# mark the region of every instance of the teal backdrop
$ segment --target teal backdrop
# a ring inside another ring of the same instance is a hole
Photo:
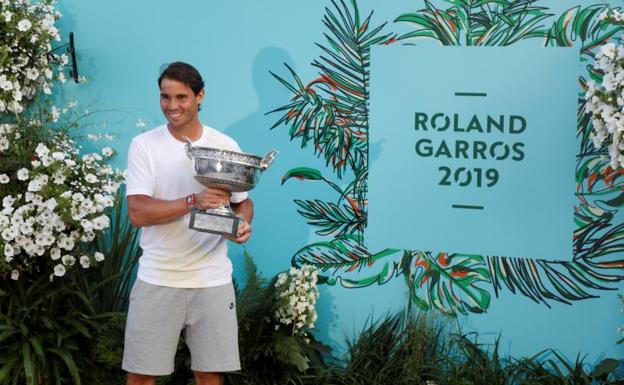
[[[577,49],[570,48],[516,47],[423,47],[393,45],[374,48],[371,75],[370,124],[369,138],[375,149],[369,158],[369,210],[366,243],[370,249],[382,249],[388,246],[413,250],[443,250],[476,254],[551,258],[573,255],[573,214],[575,185],[577,88],[580,64]]]
[[[91,80],[81,86],[68,82],[61,92],[95,114],[91,115],[93,132],[115,134],[112,144],[118,151],[116,165],[124,169],[129,140],[142,131],[135,123],[140,119],[148,129],[163,123],[156,80],[162,65],[179,59],[194,64],[204,76],[206,91],[200,120],[234,137],[244,151],[261,155],[274,148],[281,152],[252,194],[256,207],[254,235],[246,247],[266,277],[295,265],[311,262],[323,271],[316,335],[338,350],[346,337],[355,335],[369,319],[412,305],[432,314],[449,313],[464,331],[478,331],[485,343],[501,336],[504,354],[529,355],[554,347],[572,359],[579,353],[586,354],[588,363],[605,356],[623,358],[624,352],[617,342],[623,321],[617,296],[624,276],[620,238],[622,231],[620,173],[609,169],[587,143],[589,123],[582,113],[572,119],[577,135],[560,139],[576,141],[566,159],[573,159],[569,175],[575,194],[570,214],[556,222],[573,231],[572,253],[555,257],[488,254],[484,250],[403,250],[404,245],[378,244],[369,250],[364,242],[367,215],[368,165],[380,152],[379,143],[368,143],[369,101],[377,57],[388,47],[415,62],[411,49],[442,49],[444,45],[482,45],[513,46],[514,51],[538,56],[540,48],[566,47],[576,51],[581,68],[574,95],[560,94],[561,98],[580,98],[586,81],[593,76],[586,68],[600,44],[620,36],[619,30],[596,21],[608,1],[516,1],[505,8],[502,2],[453,8],[462,1],[365,1],[353,2],[265,0],[213,1],[120,1],[94,2],[62,0],[59,5],[64,15],[60,25],[66,38],[70,30],[75,33],[80,73]],[[517,77],[538,89],[543,76],[511,67],[499,69],[503,76]],[[244,278],[242,247],[230,248],[237,281]],[[396,205],[423,198],[417,190],[386,197]],[[412,217],[414,234],[421,232],[428,223]],[[416,106],[410,112],[437,110],[435,105]],[[444,85],[447,78],[438,74],[428,80]],[[416,79],[422,75],[418,66],[412,67]],[[413,94],[423,92],[415,81]],[[413,143],[412,131],[404,139]]]

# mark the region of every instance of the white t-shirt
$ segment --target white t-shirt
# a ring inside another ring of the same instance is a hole
[[[138,279],[155,285],[184,288],[198,288],[222,285],[231,282],[232,265],[227,255],[227,243],[223,236],[188,229],[190,213],[169,223],[142,227],[140,242],[143,254],[139,261]],[[129,151],[126,184],[126,195],[146,195],[157,199],[174,200],[202,191],[206,188],[194,179],[195,172],[192,161],[186,155],[185,144],[174,138],[165,124],[137,136],[132,140]],[[210,127],[204,126],[202,136],[192,145],[240,151],[239,147],[235,141],[226,135]],[[230,201],[237,204],[247,198],[247,193],[232,193]]]

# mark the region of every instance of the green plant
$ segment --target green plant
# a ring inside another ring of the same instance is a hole
[[[521,360],[518,364],[518,373],[521,378],[520,384],[525,385],[617,385],[624,384],[624,378],[616,374],[616,370],[621,362],[614,359],[605,359],[593,368],[584,363],[584,360],[577,356],[573,363],[556,351],[550,349],[529,359]]]
[[[500,341],[500,336],[490,348],[484,348],[484,344],[478,343],[476,334],[473,333],[468,335],[456,335],[453,340],[454,345],[453,354],[447,358],[447,369],[445,382],[452,384],[456,384],[475,385],[479,384],[498,385],[514,385],[518,384],[518,380],[517,367],[513,359],[502,357],[499,351]]]
[[[67,280],[50,281],[47,276],[20,280],[16,282],[0,280],[0,384],[62,384],[66,383],[81,384],[81,374],[90,370],[94,364],[88,355],[81,354],[80,350],[89,345],[97,315],[79,280],[71,274]]]
[[[86,271],[68,274],[66,279],[50,281],[47,276],[41,276],[36,279],[29,277],[16,281],[0,280],[0,384],[79,384],[83,383],[120,384],[125,375],[121,370],[121,363],[125,317],[124,311],[133,269],[139,256],[136,230],[128,224],[121,201],[122,195],[118,193],[111,228],[98,239],[99,250],[108,257],[96,267]]]
[[[314,384],[364,385],[393,384],[425,384],[428,380],[437,383],[443,379],[446,360],[450,353],[450,346],[448,338],[449,327],[443,318],[434,318],[431,314],[415,316],[408,313],[401,312],[375,321],[370,320],[352,340],[347,340],[344,358],[331,358],[327,366],[317,369]]]
[[[245,252],[247,277],[244,288],[237,288],[237,313],[239,325],[239,346],[242,370],[238,373],[233,373],[226,376],[226,384],[293,384],[302,383],[305,377],[313,372],[315,368],[322,365],[322,353],[327,352],[327,348],[314,339],[309,332],[307,337],[299,335],[293,335],[290,331],[283,328],[277,329],[274,316],[277,305],[275,295],[275,282],[277,278],[268,281],[259,274],[251,256]]]

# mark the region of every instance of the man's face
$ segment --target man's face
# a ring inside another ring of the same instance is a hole
[[[197,118],[199,104],[201,103],[204,95],[204,90],[201,90],[196,96],[188,85],[176,80],[165,78],[161,81],[160,92],[160,101],[161,109],[166,118],[169,122],[172,128],[180,128]]]

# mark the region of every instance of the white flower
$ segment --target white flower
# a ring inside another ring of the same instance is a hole
[[[93,223],[90,221],[86,219],[82,219],[80,223],[84,230],[85,231],[89,231],[93,230]]]
[[[18,280],[19,278],[19,271],[17,270],[13,270],[11,274],[11,279],[14,280]]]
[[[140,129],[142,129],[146,127],[146,126],[145,122],[141,119],[137,119],[136,123],[136,127]]]
[[[9,140],[5,137],[0,137],[0,152],[6,151],[9,147]]]
[[[97,182],[98,180],[98,178],[93,174],[89,173],[85,175],[85,179],[87,182],[92,184]]]
[[[106,215],[102,215],[98,217],[94,219],[93,218],[92,225],[94,230],[102,230],[109,227],[110,223],[109,219]]]
[[[5,184],[9,183],[10,179],[7,174],[0,174],[0,184]]]
[[[57,276],[64,276],[66,272],[66,271],[65,267],[61,264],[59,264],[54,267],[54,275]]]
[[[39,143],[36,148],[35,151],[38,157],[40,158],[45,157],[49,155],[50,151],[47,146],[43,143]]]
[[[50,113],[51,113],[52,121],[56,123],[60,117],[60,113],[59,109],[55,106],[52,106]]]
[[[31,180],[28,185],[28,191],[34,192],[38,192],[39,191],[43,188],[43,184],[41,179],[34,179],[36,180]]]
[[[0,88],[1,88],[5,91],[11,91],[14,87],[13,88],[13,84],[11,81],[7,79],[5,75],[0,75]]]
[[[105,258],[104,254],[100,252],[95,252],[94,255],[94,259],[98,262],[103,261]]]
[[[53,197],[49,199],[44,203],[48,210],[52,211],[56,208],[57,204],[57,202],[55,198]]]
[[[13,259],[12,258],[15,254],[15,250],[13,246],[8,243],[4,245],[4,253],[6,261],[9,262]]]
[[[82,267],[85,268],[85,269],[90,267],[90,260],[88,256],[84,255],[80,257],[80,260],[79,260]]]
[[[33,80],[33,81],[37,79],[39,76],[40,75],[38,70],[35,68],[28,68],[26,71],[26,75],[27,79]]]
[[[61,260],[62,260],[63,265],[67,265],[72,266],[75,264],[76,260],[74,256],[70,255],[64,255]]]
[[[102,149],[102,155],[106,156],[104,157],[109,157],[113,155],[113,150],[109,147],[105,147],[103,148]]]
[[[16,199],[12,196],[10,195],[8,195],[4,197],[2,201],[2,206],[6,208],[7,207],[12,207]]]
[[[22,168],[18,170],[17,175],[18,180],[23,181],[27,180],[29,177],[29,173],[28,169],[24,168]]]
[[[31,28],[32,24],[29,19],[23,19],[19,21],[17,25],[18,30],[23,32],[27,31]]]
[[[50,250],[50,256],[52,260],[57,260],[61,258],[61,251],[60,249],[55,247]]]

